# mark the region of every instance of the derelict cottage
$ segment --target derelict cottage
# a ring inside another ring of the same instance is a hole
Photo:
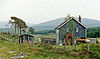
[[[81,16],[79,16],[79,20],[75,19],[74,17],[70,17],[66,19],[63,23],[56,27],[56,43],[57,45],[61,43],[63,43],[65,44],[66,42],[67,45],[68,41],[69,40],[65,41],[66,36],[67,37],[70,38],[70,36],[75,37],[73,38],[84,39],[86,38],[86,27],[82,24],[81,23]],[[65,42],[65,43],[64,43],[64,42]]]

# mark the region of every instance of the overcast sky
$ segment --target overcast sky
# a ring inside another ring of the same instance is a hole
[[[53,20],[54,19],[64,17],[68,14],[70,14],[72,16],[78,17],[78,15],[81,15],[82,17],[96,19],[100,20],[100,0],[0,0],[0,21],[7,21],[9,20],[11,16],[15,16],[22,19],[28,23],[31,23],[36,24],[44,22]]]

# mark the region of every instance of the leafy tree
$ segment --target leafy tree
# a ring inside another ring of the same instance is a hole
[[[27,30],[23,29],[22,32],[25,33],[26,31]]]
[[[16,33],[16,28],[18,21],[17,17],[11,17],[11,20],[13,20],[12,24],[13,22],[15,29],[15,35]]]
[[[20,31],[20,35],[22,30],[23,29],[28,27],[24,21],[20,19],[18,25]]]
[[[29,30],[29,31],[32,35],[35,31],[34,28],[30,27]]]
[[[23,20],[16,17],[11,17],[11,20],[9,20],[9,24],[10,23],[14,24],[15,32],[16,35],[16,29],[18,29],[18,34],[20,30],[20,34],[21,34],[22,28],[27,28],[28,27],[24,21]]]

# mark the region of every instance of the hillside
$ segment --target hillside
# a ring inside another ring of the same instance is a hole
[[[0,28],[0,32],[5,32],[14,33],[14,29],[12,28]]]
[[[0,28],[5,28],[6,26],[4,25],[7,25],[7,22],[0,21]]]
[[[63,22],[65,21],[64,17],[62,18],[60,18],[50,21],[38,24],[32,27],[35,28],[36,31],[47,30],[51,30],[55,28]],[[96,27],[100,26],[100,21],[99,21],[95,19],[83,18],[82,19],[82,25],[83,23],[86,27],[90,28],[91,27]],[[77,18],[76,17],[76,19],[77,19]]]
[[[31,25],[35,30],[36,31],[40,31],[49,30],[53,30],[54,29],[63,22],[65,21],[64,17],[56,19],[55,19],[51,21],[46,22],[38,24],[31,24],[27,23],[27,24],[30,28]],[[82,24],[83,24],[88,28],[95,27],[99,27],[100,25],[100,21],[96,20],[96,19],[82,18]],[[6,26],[7,22],[0,22],[0,28],[4,28],[5,29],[5,24]],[[5,30],[0,29],[0,32],[3,32],[1,31],[6,32],[4,31],[8,32],[8,30]],[[77,20],[77,17],[76,18]]]

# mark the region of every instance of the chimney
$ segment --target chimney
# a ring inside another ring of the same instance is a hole
[[[79,14],[79,21],[81,24],[81,16]]]

